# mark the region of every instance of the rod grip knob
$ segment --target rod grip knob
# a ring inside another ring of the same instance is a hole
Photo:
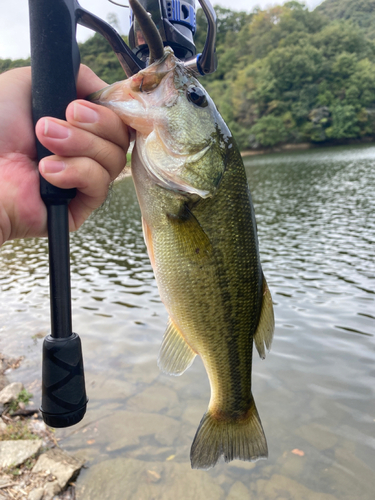
[[[77,334],[73,333],[68,338],[55,338],[49,335],[44,339],[43,348],[42,381],[42,401],[41,410],[44,421],[47,425],[57,428],[64,427],[68,427],[77,423],[82,419],[86,411],[87,401],[85,386],[82,350],[80,338]]]

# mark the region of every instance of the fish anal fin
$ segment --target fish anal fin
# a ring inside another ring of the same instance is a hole
[[[158,358],[158,366],[164,373],[177,376],[180,375],[190,367],[194,360],[196,354],[186,342],[182,335],[169,317],[169,322],[164,335]]]
[[[178,215],[166,214],[174,230],[174,234],[178,240],[182,253],[194,261],[200,262],[213,254],[213,248],[210,239],[195,216],[188,207],[187,205],[184,205]]]
[[[267,284],[266,280],[263,275],[263,295],[261,312],[259,321],[258,326],[256,332],[254,336],[254,342],[260,357],[263,359],[266,357],[266,352],[265,348],[269,351],[271,346],[274,330],[275,324],[272,300],[271,294]]]
[[[155,269],[155,263],[154,250],[152,236],[151,230],[150,228],[143,217],[142,218],[142,226],[144,238],[146,244],[147,250],[151,263],[153,269]]]
[[[252,404],[244,418],[231,420],[219,418],[215,418],[215,414],[208,410],[203,417],[196,433],[191,449],[191,465],[193,469],[209,469],[216,464],[222,454],[226,463],[236,459],[247,461],[256,461],[260,459],[267,458],[268,454],[267,443],[259,416],[253,399]]]

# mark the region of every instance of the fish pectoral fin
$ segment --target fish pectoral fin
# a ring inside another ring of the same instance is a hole
[[[193,261],[197,262],[201,262],[206,258],[211,256],[213,252],[213,248],[210,240],[197,219],[187,206],[185,204],[177,215],[167,214],[167,216],[174,230],[174,234],[178,241],[177,242],[182,255],[187,256]]]
[[[158,366],[164,373],[177,376],[180,375],[190,367],[194,360],[196,354],[186,342],[182,335],[169,317],[168,325],[164,335],[158,358]]]
[[[265,346],[269,352],[271,346],[274,330],[275,324],[272,300],[271,294],[266,281],[265,277],[263,275],[263,295],[262,306],[258,326],[256,332],[254,336],[254,342],[260,357],[264,359],[266,356]]]

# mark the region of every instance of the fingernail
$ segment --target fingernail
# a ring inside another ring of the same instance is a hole
[[[65,139],[69,137],[70,135],[70,130],[69,128],[62,125],[53,121],[46,119],[44,119],[44,135],[51,138],[60,139]]]
[[[74,103],[74,120],[78,121],[82,123],[94,123],[98,121],[99,117],[98,113],[94,110],[88,107],[78,103]]]
[[[49,174],[58,173],[62,171],[66,168],[66,164],[64,162],[60,161],[49,160],[43,159],[40,163],[40,172],[43,174]]]

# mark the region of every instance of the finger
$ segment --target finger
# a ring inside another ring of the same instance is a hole
[[[64,121],[53,118],[41,118],[36,125],[36,134],[41,143],[50,151],[62,157],[70,158],[79,157],[85,157],[94,160],[107,170],[112,179],[116,178],[126,164],[126,153],[123,148],[109,141],[84,130],[76,128]]]
[[[67,106],[66,115],[67,121],[74,126],[93,133],[114,143],[127,150],[129,146],[129,129],[115,112],[105,107],[83,100],[76,100]]]
[[[70,230],[76,230],[92,212],[103,204],[106,199],[111,179],[109,173],[98,163],[94,160],[86,157],[70,158],[65,158],[57,156],[52,156],[42,159],[39,165],[39,171],[44,178],[53,185],[63,189],[77,188],[77,196],[69,203],[69,209],[71,213]]]
[[[108,84],[102,80],[89,68],[81,63],[79,70],[77,81],[77,94],[80,99],[87,97],[90,94],[107,86]]]

